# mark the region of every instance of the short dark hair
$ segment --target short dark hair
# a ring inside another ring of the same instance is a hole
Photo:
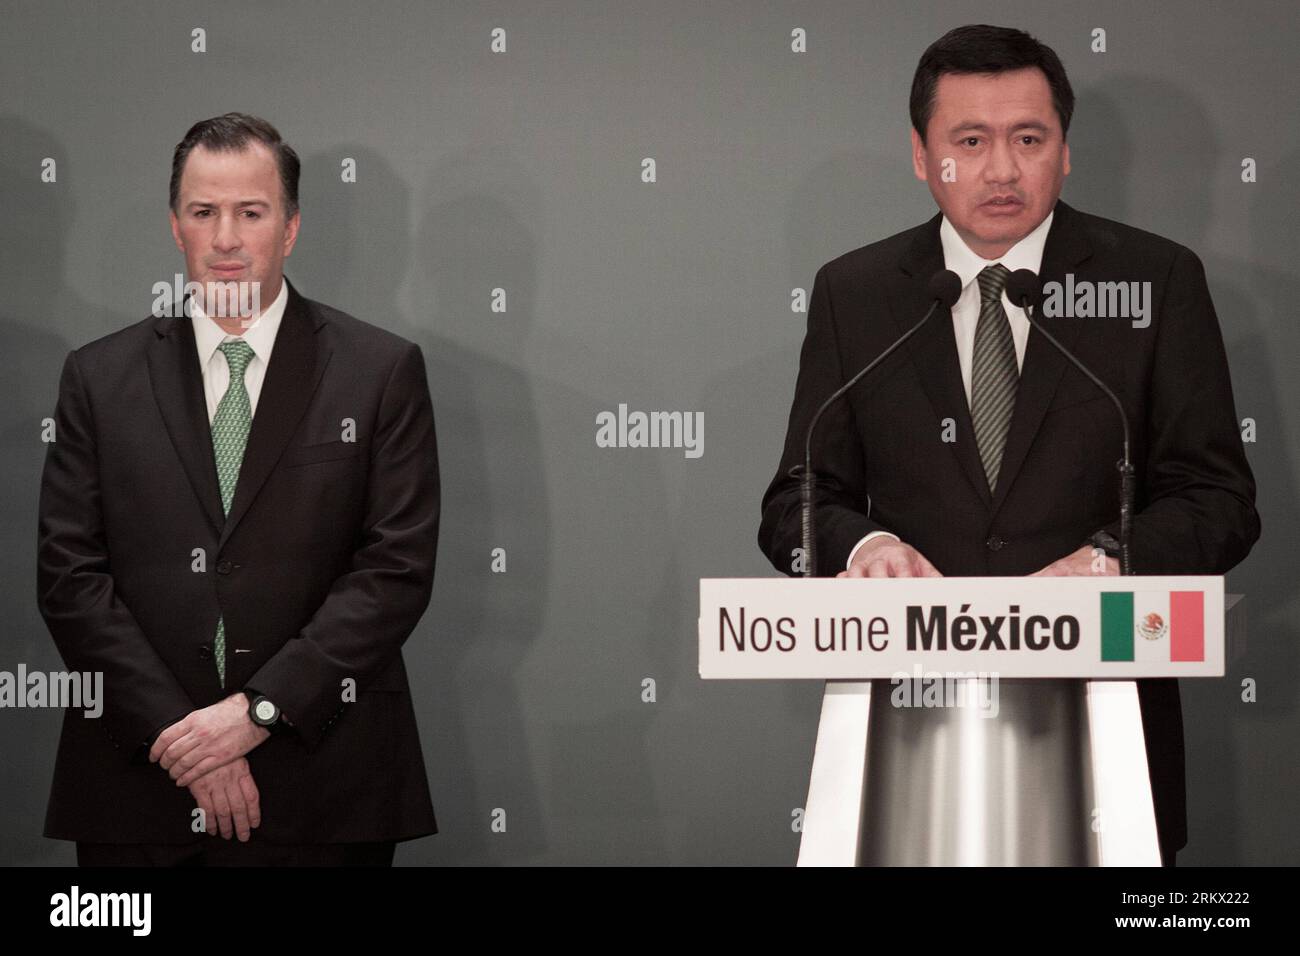
[[[283,141],[275,127],[261,118],[237,112],[231,112],[193,124],[174,149],[170,185],[170,208],[176,212],[183,168],[190,152],[198,145],[217,151],[242,151],[253,140],[260,142],[270,149],[276,159],[283,192],[286,218],[291,218],[298,210],[298,187],[301,163],[294,149]]]
[[[1062,63],[1054,51],[1025,32],[1015,29],[978,24],[962,26],[952,30],[930,45],[921,56],[914,76],[910,97],[910,112],[912,124],[924,144],[929,120],[933,113],[938,80],[942,74],[993,74],[1035,66],[1045,74],[1065,140],[1074,106],[1074,95]]]

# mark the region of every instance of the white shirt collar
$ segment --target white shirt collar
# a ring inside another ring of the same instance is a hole
[[[1011,272],[1026,268],[1037,274],[1041,271],[1041,261],[1046,240],[1054,215],[1054,208],[1038,226],[1014,245],[1002,256],[995,260],[984,259],[971,250],[945,216],[941,219],[940,234],[946,268],[960,276],[963,292],[983,269],[1000,262]]]
[[[201,369],[206,367],[221,343],[241,338],[249,344],[257,358],[261,359],[263,363],[269,363],[272,348],[287,302],[288,281],[282,277],[280,290],[274,301],[259,313],[257,318],[237,336],[229,335],[212,319],[205,314],[194,296],[190,298],[190,310]]]

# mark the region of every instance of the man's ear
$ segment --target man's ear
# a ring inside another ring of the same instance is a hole
[[[174,210],[169,209],[169,220],[172,233],[175,242],[179,250],[184,253],[185,249],[179,228],[179,222]]]
[[[1070,155],[1068,142],[1063,145],[1063,176],[1068,176],[1070,172]]]
[[[924,181],[928,179],[926,167],[926,148],[914,127],[911,131],[912,157],[915,175],[919,180]]]
[[[296,243],[301,222],[300,211],[296,211],[293,215],[286,223],[285,232],[285,236],[283,244],[283,257],[288,259]]]

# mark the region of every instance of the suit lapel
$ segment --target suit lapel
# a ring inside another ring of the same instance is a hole
[[[1027,343],[1016,400],[992,505],[994,516],[1004,502],[1038,431],[1068,362],[1066,358],[1035,329],[1031,328]],[[1074,210],[1058,199],[1052,224],[1046,240],[1039,276],[1041,282],[1064,282],[1064,275],[1091,254],[1091,249],[1079,226]],[[1071,352],[1083,326],[1078,320],[1062,316],[1049,317],[1035,311],[1034,318]]]
[[[1030,330],[1013,414],[995,493],[990,494],[974,436],[972,420],[962,380],[950,313],[935,315],[917,335],[909,354],[939,420],[950,417],[956,422],[957,440],[949,444],[963,474],[993,515],[999,510],[1030,448],[1068,362],[1035,328]],[[925,286],[931,275],[945,266],[939,230],[943,214],[937,214],[923,228],[900,261],[900,269],[914,280],[891,298],[891,309],[900,332],[910,328],[929,309]],[[1090,247],[1081,233],[1074,210],[1058,198],[1039,273],[1040,280],[1064,282],[1064,274],[1090,255]],[[1080,322],[1062,317],[1049,318],[1036,313],[1035,318],[1069,348],[1080,334]]]
[[[157,318],[154,328],[156,335],[147,354],[147,361],[153,392],[166,429],[192,487],[214,531],[219,531],[224,521],[202,377],[191,319],[186,316]]]
[[[989,505],[991,497],[975,441],[971,416],[964,390],[950,311],[941,309],[932,317],[906,347],[933,408],[936,430],[925,433],[936,435],[938,422],[951,417],[956,423],[956,440],[948,444],[962,472],[985,505]],[[936,215],[926,224],[900,262],[901,269],[915,280],[891,297],[891,309],[900,334],[916,324],[932,304],[927,298],[927,284],[933,273],[946,268],[939,233],[942,213]]]
[[[308,311],[305,301],[289,283],[285,312],[278,330],[253,419],[230,512],[225,522],[218,550],[223,548],[277,463],[309,404],[332,352],[318,345],[314,334],[323,321]]]
[[[230,515],[223,516],[211,434],[191,318],[187,317],[162,317],[155,324],[156,337],[147,356],[153,391],[169,435],[193,489],[214,531],[220,532],[219,551],[250,506],[282,454],[312,398],[331,353],[317,343],[315,333],[323,322],[285,278],[289,290],[286,305],[263,382],[244,455]]]

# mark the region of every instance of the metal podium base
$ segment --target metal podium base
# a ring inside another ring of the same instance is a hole
[[[929,685],[931,704],[926,707],[925,686],[918,680],[895,686],[888,681],[872,681],[859,856],[860,865],[1088,866],[1098,863],[1098,843],[1092,826],[1090,750],[1085,682],[1081,680],[1009,680],[963,679]],[[955,696],[959,706],[941,706],[937,696]],[[900,699],[912,706],[895,706]]]
[[[797,860],[799,866],[910,865],[1045,865],[1160,866],[1160,857],[1136,684],[1130,680],[999,680],[996,697],[967,696],[964,706],[898,706],[898,688],[889,681],[827,681]],[[983,716],[993,710],[969,702],[996,701],[996,716]],[[962,680],[968,694],[982,682]]]
[[[802,825],[798,865],[1052,865],[1161,866],[1137,685],[1132,679],[1003,679],[995,681],[968,678],[955,681],[827,680]],[[1238,661],[1246,651],[1246,616],[1241,594],[1224,595],[1226,661]]]
[[[1132,680],[998,680],[996,698],[971,692],[991,688],[991,680],[955,680],[955,698],[924,696],[925,682],[827,680],[799,846],[799,866],[1036,866],[1160,866],[1160,853],[1137,687]],[[1240,594],[1224,595],[1224,639],[1229,663],[1246,653],[1246,610]]]

